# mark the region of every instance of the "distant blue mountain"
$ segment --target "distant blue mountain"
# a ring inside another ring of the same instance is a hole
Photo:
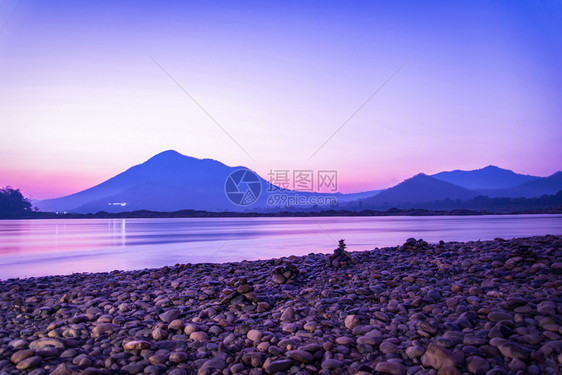
[[[40,201],[36,204],[38,208],[44,211],[64,211],[85,213],[101,211],[116,212],[144,209],[160,211],[170,211],[182,209],[229,210],[239,206],[233,205],[227,198],[224,192],[224,184],[229,174],[242,167],[230,167],[211,159],[199,159],[183,155],[173,150],[169,150],[158,154],[141,164],[137,165],[98,185],[84,191],[60,198]],[[127,203],[123,207],[115,203]]]
[[[247,206],[239,206],[232,203],[225,194],[225,183],[230,173],[246,167],[231,167],[213,159],[199,159],[183,155],[173,150],[168,150],[156,155],[145,162],[135,166],[92,188],[65,197],[33,202],[41,211],[61,212],[94,213],[99,211],[118,212],[139,210],[172,211],[187,209],[214,211],[251,211],[312,210],[336,208],[409,208],[424,203],[447,199],[454,200],[467,200],[479,195],[487,195],[491,197],[535,197],[547,194],[554,194],[562,189],[562,172],[543,178],[516,174],[511,171],[492,166],[473,171],[456,171],[439,173],[433,176],[419,174],[391,188],[350,194],[328,194],[284,191],[288,196],[311,197],[335,196],[339,206],[325,205],[288,207],[283,203],[271,206],[269,198],[276,193],[268,190],[271,184],[258,175],[262,193],[254,204]]]
[[[479,189],[504,189],[514,187],[532,181],[540,179],[540,177],[518,174],[510,170],[504,169],[491,165],[481,169],[468,171],[460,170],[448,171],[442,172],[432,175],[434,178],[454,184],[465,188],[474,190]]]
[[[94,187],[65,197],[34,202],[41,211],[59,212],[94,213],[99,211],[118,212],[138,210],[169,211],[188,209],[215,211],[255,211],[277,209],[284,209],[284,206],[268,206],[268,197],[274,193],[268,190],[271,186],[269,182],[258,176],[262,192],[259,198],[254,204],[247,206],[239,206],[232,203],[225,194],[225,183],[229,175],[236,170],[248,168],[239,166],[231,167],[213,159],[199,159],[183,155],[173,150],[169,150],[158,154],[141,164],[137,165]],[[286,194],[297,194],[304,197],[317,196],[334,196],[341,202],[352,200],[365,195],[374,195],[379,191],[351,194],[325,194],[287,191]],[[300,209],[307,209],[305,205]],[[331,208],[330,204],[324,207]]]
[[[562,172],[559,171],[550,176],[542,178],[538,178],[524,183],[517,186],[504,189],[485,189],[477,191],[479,195],[485,195],[491,197],[509,197],[514,198],[525,197],[523,198],[539,197],[546,194],[555,194],[562,190]]]
[[[357,208],[384,209],[394,207],[400,208],[413,207],[418,203],[431,202],[446,199],[469,199],[475,197],[476,193],[463,187],[446,182],[424,174],[419,174],[410,178],[395,186],[382,191],[375,196],[359,200],[348,205]]]

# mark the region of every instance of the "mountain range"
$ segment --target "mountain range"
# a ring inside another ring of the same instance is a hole
[[[169,211],[188,209],[215,211],[266,211],[287,209],[283,202],[276,201],[272,204],[271,197],[280,193],[271,187],[277,188],[256,173],[257,180],[248,182],[262,192],[252,205],[242,207],[231,202],[225,193],[225,183],[233,172],[248,169],[241,166],[231,167],[213,159],[199,159],[183,155],[172,149],[158,154],[141,164],[134,166],[102,183],[86,190],[63,197],[32,202],[42,211],[87,213],[100,211],[117,212],[140,210]],[[338,208],[355,209],[375,208],[380,209],[393,207],[414,208],[418,205],[427,207],[429,203],[446,199],[462,201],[485,195],[489,197],[536,197],[546,194],[554,194],[562,189],[562,171],[547,177],[541,177],[518,174],[492,165],[481,169],[470,171],[459,170],[442,172],[433,175],[419,174],[387,189],[348,194],[336,193],[332,194],[283,191],[288,196],[298,195],[307,198],[317,198],[336,197]],[[300,210],[334,208],[329,200],[327,204],[292,207]],[[239,178],[232,185],[249,186]]]

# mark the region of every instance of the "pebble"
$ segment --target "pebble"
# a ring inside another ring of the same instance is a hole
[[[39,366],[42,362],[42,361],[41,357],[37,356],[31,356],[20,361],[15,367],[19,370],[28,370]]]
[[[27,349],[23,349],[16,352],[10,357],[10,359],[12,363],[17,364],[23,360],[34,355],[35,355],[35,351]]]
[[[288,369],[292,366],[293,362],[291,360],[285,359],[281,359],[279,360],[275,360],[268,364],[265,368],[265,372],[268,374],[274,374]]]
[[[103,375],[112,373],[156,375],[221,374],[358,374],[444,375],[557,374],[562,364],[562,303],[559,297],[562,286],[562,236],[544,236],[506,240],[430,243],[410,238],[403,245],[366,251],[350,252],[341,245],[334,255],[313,254],[258,261],[217,264],[180,264],[157,269],[0,280],[0,373],[40,375]]]
[[[405,368],[402,364],[390,362],[378,362],[374,370],[383,374],[398,375],[404,375],[406,374],[406,370]]]
[[[291,350],[286,353],[286,355],[290,358],[298,361],[304,363],[311,363],[315,360],[314,359],[313,355],[308,352],[304,350]]]
[[[128,350],[137,350],[148,349],[152,346],[149,342],[142,340],[133,340],[123,344],[123,349]]]

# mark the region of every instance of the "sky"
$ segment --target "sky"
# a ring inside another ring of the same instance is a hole
[[[87,189],[168,148],[193,157],[215,159],[232,166],[243,165],[256,171],[265,178],[270,170],[323,169],[338,170],[339,191],[354,192],[389,187],[419,172],[431,174],[445,170],[481,168],[490,164],[527,174],[546,176],[562,169],[562,4],[558,1],[402,1],[334,2],[330,1],[206,2],[23,1],[7,0],[0,2],[0,184],[21,188],[26,196],[36,199],[56,197]]]

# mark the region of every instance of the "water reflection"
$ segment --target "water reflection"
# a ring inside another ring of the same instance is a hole
[[[106,271],[117,269],[137,269],[182,263],[239,261],[245,259],[261,259],[294,254],[301,255],[313,252],[331,252],[340,238],[345,238],[350,250],[361,250],[399,244],[409,237],[422,238],[430,242],[445,241],[485,240],[500,237],[508,238],[524,236],[562,233],[562,215],[515,215],[507,216],[421,217],[359,217],[307,218],[208,218],[186,219],[100,219],[16,220],[0,221],[0,278]]]

